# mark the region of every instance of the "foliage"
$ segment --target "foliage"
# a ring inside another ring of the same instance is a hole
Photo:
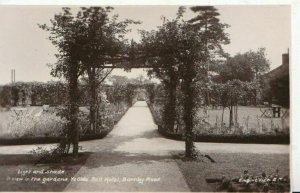
[[[43,111],[41,107],[26,107],[23,113],[15,113],[16,110],[14,106],[10,110],[0,113],[4,118],[0,124],[1,132],[0,137],[11,139],[15,139],[43,137],[57,137],[67,141],[68,136],[68,108],[63,105],[55,107],[50,107],[47,111]],[[119,120],[129,107],[124,101],[117,105],[108,102],[105,98],[105,96],[101,96],[103,101],[99,109],[99,117],[102,118],[98,120],[99,128],[93,134],[97,134],[108,133],[113,127],[115,123]],[[85,107],[80,107],[79,116],[78,115],[79,132],[80,138],[86,135],[90,135],[89,130],[89,117],[88,108],[84,106]]]
[[[126,28],[128,24],[134,21],[126,20],[123,22],[117,22],[117,16],[113,16],[111,20],[109,19],[108,14],[113,8],[109,7],[104,8],[100,7],[92,7],[88,8],[82,7],[77,13],[75,17],[69,7],[63,8],[63,13],[56,14],[51,21],[51,25],[38,25],[43,29],[51,33],[50,34],[49,38],[54,46],[58,49],[57,62],[51,66],[51,75],[58,77],[63,77],[67,80],[68,86],[69,104],[68,102],[69,112],[69,122],[70,136],[73,146],[73,154],[76,158],[78,154],[78,147],[79,131],[78,127],[79,99],[78,78],[86,71],[89,76],[89,82],[91,91],[90,110],[90,119],[92,130],[96,124],[97,98],[95,91],[97,87],[95,79],[96,79],[95,70],[97,64],[104,65],[107,61],[107,57],[111,57],[117,55],[119,50],[124,47],[124,40],[123,35],[127,32]]]
[[[65,124],[67,120],[59,117],[54,113],[52,112],[42,112],[38,115],[34,115],[29,113],[22,114],[18,116],[12,115],[9,118],[6,129],[8,130],[7,137],[12,138],[36,137],[59,137],[62,133]]]
[[[103,7],[95,7],[85,8],[83,7],[77,14],[77,19],[85,26],[84,37],[84,45],[82,45],[82,57],[81,61],[88,76],[89,93],[90,113],[89,117],[90,119],[91,131],[97,130],[98,128],[97,120],[101,118],[97,112],[101,102],[97,94],[100,84],[102,83],[112,70],[113,69],[103,69],[105,68],[96,69],[108,62],[110,63],[109,58],[117,56],[119,54],[123,54],[125,51],[127,40],[123,37],[128,31],[127,26],[132,23],[139,23],[132,20],[126,20],[121,22],[117,21],[119,15],[115,15],[110,18],[109,14],[113,8],[111,7],[101,8]]]
[[[207,135],[219,137],[222,136],[231,136],[234,138],[239,137],[243,138],[249,136],[255,136],[259,137],[268,136],[289,136],[289,117],[285,118],[262,118],[261,115],[262,113],[258,107],[250,107],[238,106],[238,118],[236,123],[229,127],[229,108],[226,108],[223,113],[223,109],[208,109],[204,106],[200,108],[195,116],[196,121],[194,126],[194,130],[195,137],[200,136]],[[162,109],[163,105],[161,105],[158,100],[153,103],[148,103],[152,113],[154,119],[157,124],[163,127],[162,114]],[[185,132],[184,128],[184,124],[181,122],[177,122],[174,131],[168,131],[168,133],[173,134],[180,136],[184,136]],[[222,115],[225,118],[222,121]]]
[[[63,8],[63,13],[56,14],[52,20],[50,26],[45,25],[39,25],[42,29],[50,33],[49,39],[56,48],[57,48],[58,54],[56,54],[57,62],[51,66],[51,75],[57,77],[63,77],[67,80],[68,88],[68,113],[69,113],[67,117],[68,121],[68,126],[65,127],[68,129],[67,142],[73,144],[73,153],[74,159],[78,157],[79,128],[78,124],[79,104],[79,99],[78,78],[83,72],[84,69],[81,61],[82,46],[85,42],[84,35],[85,30],[85,25],[77,19],[77,21],[71,12],[70,8]]]
[[[0,107],[5,107],[10,108],[12,105],[12,101],[11,103],[12,97],[11,89],[9,85],[3,85],[5,86],[1,86],[0,89]]]
[[[180,44],[181,49],[179,55],[182,83],[181,89],[184,101],[183,106],[183,120],[185,125],[186,135],[185,133],[186,143],[186,157],[193,157],[194,152],[193,148],[194,148],[193,140],[194,136],[193,130],[195,119],[196,108],[199,104],[196,96],[198,95],[196,87],[198,81],[204,81],[207,77],[207,66],[213,52],[222,49],[220,45],[229,43],[228,35],[224,31],[228,26],[228,25],[220,23],[217,17],[219,14],[215,8],[211,6],[197,6],[190,8],[198,15],[193,18],[187,23],[184,22],[181,28],[182,30],[181,34],[182,36]],[[205,69],[203,75],[203,68]]]
[[[238,178],[231,179],[227,179],[224,175],[218,184],[217,189],[219,191],[223,191],[225,190],[229,192],[274,192],[285,192],[289,191],[290,181],[289,177],[287,176],[280,176],[279,174],[279,170],[277,169],[274,174],[267,175],[264,171],[260,176],[256,176],[249,174],[248,170],[244,171],[242,176]]]
[[[167,98],[166,100],[164,88],[161,84],[156,84],[158,85],[148,85],[146,86],[147,98],[147,103],[149,107],[153,117],[154,121],[156,124],[161,126],[164,127],[163,112],[164,103],[165,105]]]
[[[238,125],[238,116],[237,109],[239,104],[244,102],[245,99],[253,98],[254,95],[255,97],[255,91],[257,86],[257,82],[244,82],[240,80],[235,79],[233,80],[227,81],[226,83],[222,84],[215,83],[211,83],[211,90],[215,97],[215,105],[221,105],[223,108],[223,112],[225,108],[228,107],[230,111],[229,122],[229,128],[231,128],[233,124],[234,125]],[[223,113],[222,112],[221,124],[222,126],[223,124]]]
[[[51,106],[58,106],[62,105],[67,104],[68,100],[67,85],[62,82],[56,82],[52,81],[47,83],[39,82],[18,82],[15,84],[10,84],[2,86],[0,93],[1,98],[0,99],[2,107],[11,106],[11,103],[22,104],[21,100],[14,101],[14,98],[11,93],[12,89],[20,99],[22,96],[22,89],[25,90],[25,96],[26,100],[25,105],[38,106],[42,105],[47,104]],[[132,103],[133,95],[135,94],[134,90],[139,86],[135,86],[135,84],[130,83],[128,85],[123,83],[120,87],[119,84],[114,84],[111,86],[105,84],[101,84],[101,85],[96,91],[99,101],[101,95],[105,98],[107,97],[102,94],[110,96],[109,97],[110,102],[114,103],[115,100],[120,101],[124,101],[122,93],[126,93],[127,103]],[[89,105],[89,88],[87,84],[83,78],[79,86],[80,95],[79,99],[80,99],[79,103],[81,106],[85,106]],[[118,89],[122,89],[119,92]]]
[[[38,156],[38,163],[57,163],[61,162],[62,158],[62,156],[59,151],[57,150],[61,148],[58,146],[54,146],[49,149],[49,148],[42,147],[38,147],[32,150],[31,153]]]
[[[122,85],[124,84],[114,84],[113,86],[107,87],[106,91],[107,99],[109,102],[116,105],[121,103],[124,102],[129,106],[132,106],[134,98],[136,94],[135,91],[137,87],[136,85],[130,84]]]
[[[146,53],[147,61],[154,65],[153,69],[149,70],[149,74],[159,78],[163,84],[168,98],[165,103],[163,119],[170,131],[174,129],[177,110],[181,111],[182,117],[179,118],[183,120],[185,126],[186,156],[193,157],[195,153],[194,149],[193,140],[194,136],[193,129],[195,122],[195,115],[197,106],[202,103],[197,98],[198,95],[197,82],[202,81],[207,82],[208,62],[213,58],[211,54],[222,51],[221,45],[229,43],[228,35],[223,31],[229,26],[219,22],[217,9],[212,6],[196,6],[191,8],[197,15],[188,21],[183,20],[183,15],[185,11],[185,7],[180,7],[177,13],[176,19],[170,20],[164,19],[163,25],[159,27],[157,31],[146,32],[142,30],[142,47]],[[180,92],[180,98],[178,95]]]
[[[143,51],[146,53],[147,60],[152,64],[153,68],[148,70],[148,75],[153,76],[159,79],[162,83],[165,88],[164,90],[167,98],[163,111],[163,118],[165,129],[172,131],[174,129],[175,119],[177,115],[176,113],[177,97],[177,91],[179,80],[179,66],[178,59],[175,57],[178,53],[178,44],[180,36],[178,23],[179,23],[178,19],[170,21],[164,21],[163,25],[159,27],[157,31],[145,32],[147,31],[141,31],[142,38],[141,42]]]
[[[258,78],[265,73],[270,70],[270,61],[266,58],[266,54],[265,53],[266,49],[264,48],[260,48],[256,51],[250,50],[242,54],[240,53],[237,54],[233,57],[229,57],[225,63],[226,64],[220,65],[219,69],[218,70],[220,74],[220,78],[223,83],[229,80],[232,80],[237,79],[243,81],[253,81]]]
[[[244,53],[244,55],[240,54],[238,54],[233,57],[228,59],[226,62],[221,68],[220,74],[221,82],[225,82],[229,80],[233,80],[235,79],[243,81],[249,81],[253,80],[254,76],[254,74],[252,70],[249,61],[249,57],[248,59]]]
[[[153,84],[146,84],[145,86],[147,94],[147,97],[150,104],[153,104],[154,103],[155,95],[156,97],[155,86],[157,85]]]

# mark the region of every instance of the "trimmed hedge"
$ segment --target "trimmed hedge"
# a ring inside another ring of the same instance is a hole
[[[27,138],[9,139],[0,139],[0,145],[21,145],[38,144],[42,144],[59,143],[62,139],[63,138],[55,137],[25,137]],[[107,134],[112,130],[109,130],[99,134],[87,135],[80,137],[79,141],[85,141],[97,139],[101,139],[107,136]]]
[[[197,142],[204,142],[225,143],[242,143],[269,144],[290,144],[290,136],[288,135],[277,135],[279,136],[271,135],[243,135],[239,136],[235,135],[196,135],[194,141]],[[158,130],[160,134],[169,139],[184,141],[184,136],[177,134],[166,132],[159,124],[158,126]]]

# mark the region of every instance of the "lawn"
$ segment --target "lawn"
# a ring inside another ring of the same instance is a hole
[[[220,178],[224,176],[230,179],[238,178],[242,175],[245,170],[248,170],[251,175],[260,176],[264,172],[268,175],[275,173],[276,169],[279,169],[279,175],[284,176],[289,175],[290,170],[289,165],[289,154],[250,154],[244,153],[240,154],[234,153],[208,153],[217,163],[212,163],[207,160],[205,162],[195,161],[182,161],[181,159],[175,158],[175,159],[191,190],[198,192],[203,191],[212,192],[217,191],[217,184],[209,184],[204,180],[207,178]]]
[[[59,192],[63,191],[70,181],[70,180],[84,164],[89,155],[88,153],[80,155],[77,161],[73,161],[69,158],[64,158],[65,162],[56,163],[48,164],[36,164],[39,159],[39,156],[35,154],[31,155],[0,155],[0,192],[5,191],[13,191],[24,192],[30,191],[45,192]]]
[[[238,109],[238,120],[237,118],[238,125],[235,125],[229,128],[229,109],[227,108],[225,109],[223,117],[223,126],[222,123],[222,109],[211,109],[205,110],[204,108],[200,108],[196,116],[195,128],[194,129],[196,134],[202,134],[225,135],[256,135],[289,135],[289,113],[286,117],[276,118],[270,118],[262,117],[262,111],[265,110],[258,107],[239,106]],[[155,103],[150,105],[151,110],[154,118],[157,123],[163,126],[162,121],[162,104]],[[184,133],[184,128],[182,124],[178,126],[175,126],[177,130],[175,131],[178,133]],[[282,109],[282,113],[288,111],[287,109]]]
[[[176,156],[174,154],[173,158],[176,162],[183,176],[191,191],[196,192],[211,192],[218,191],[217,184],[210,184],[205,181],[206,178],[220,178],[225,175],[228,178],[236,178],[241,176],[244,170],[248,170],[252,175],[261,175],[264,171],[267,175],[274,173],[276,169],[279,169],[279,175],[282,176],[289,175],[289,154],[273,154],[225,153],[208,153],[217,162],[212,164],[209,160],[199,161],[184,161]],[[63,191],[70,181],[71,179],[85,163],[86,160],[89,156],[89,154],[82,154],[76,162],[70,162],[70,160],[64,160],[68,162],[48,164],[35,164],[39,158],[35,155],[0,155],[0,191]],[[43,171],[43,174],[19,174],[27,170],[36,171]],[[66,179],[65,181],[56,182],[57,178]],[[58,174],[52,173],[46,173],[49,172],[63,172]],[[29,182],[25,182],[25,178],[30,178]],[[40,181],[39,181],[34,178],[40,178]],[[18,179],[21,181],[14,181]]]
[[[233,133],[235,132],[243,134],[249,134],[251,133],[262,134],[289,133],[289,115],[283,118],[270,118],[262,117],[262,111],[265,110],[258,107],[254,107],[240,106],[238,108],[238,117],[239,129],[233,129],[227,133]],[[205,113],[204,109],[200,109],[197,116],[203,118],[204,118],[203,125],[209,125],[209,130],[212,126],[214,130],[210,132],[218,133],[222,133],[223,131],[219,129],[221,126],[222,110],[214,110],[210,109]],[[223,119],[223,123],[225,127],[229,127],[229,111],[227,107],[224,112]],[[282,112],[289,111],[286,109],[282,109]]]

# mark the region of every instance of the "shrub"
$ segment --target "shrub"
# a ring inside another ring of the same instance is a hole
[[[50,112],[44,112],[40,114],[42,115],[37,116],[30,114],[24,114],[17,116],[11,116],[9,119],[7,126],[7,130],[9,131],[8,136],[13,138],[32,137],[46,137],[50,136],[52,137],[56,137],[60,136],[66,121],[55,114]]]
[[[264,172],[263,171],[261,175],[254,175],[250,174],[247,170],[243,172],[243,174],[241,177],[230,179],[223,176],[220,180],[216,180],[218,185],[217,184],[217,189],[218,191],[239,192],[289,192],[290,188],[290,180],[288,176],[280,176],[279,174],[279,170],[277,169],[275,173],[268,175]],[[208,178],[206,182],[209,182]]]

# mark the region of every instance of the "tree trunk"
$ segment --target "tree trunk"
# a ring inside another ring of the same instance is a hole
[[[238,104],[236,104],[235,107],[235,123],[237,126],[238,120]]]
[[[78,65],[77,61],[72,61],[72,64],[69,71],[69,98],[70,102],[69,109],[70,116],[69,114],[70,128],[69,126],[71,140],[73,147],[73,157],[76,158],[78,157],[78,153],[79,133],[79,123],[78,119],[79,109],[79,97],[78,78]]]
[[[73,146],[73,157],[76,158],[78,157],[78,153],[79,133],[78,117],[79,111],[79,97],[78,78],[78,66],[76,62],[74,62],[70,70],[69,79],[69,89],[70,107],[69,105],[70,111],[70,127],[69,127],[71,130],[71,139]]]
[[[195,101],[194,96],[194,88],[192,84],[192,80],[190,77],[186,77],[186,81],[185,79],[183,83],[184,99],[184,105],[183,110],[184,108],[183,116],[183,120],[185,124],[185,156],[189,158],[193,158],[195,156],[194,137],[193,126],[194,118],[194,114],[193,109],[195,105],[194,104]]]
[[[257,106],[257,90],[255,88],[254,95],[254,106]]]
[[[167,103],[165,107],[165,112],[164,110],[165,116],[164,114],[165,119],[166,129],[172,132],[173,130],[174,132],[174,128],[176,116],[176,91],[177,83],[174,81],[176,80],[171,80],[170,84],[168,86],[168,99]]]
[[[96,81],[96,69],[94,68],[92,68],[88,70],[89,81],[90,93],[90,130],[93,134],[97,130],[96,115],[96,109],[97,97],[96,88],[97,90]]]
[[[100,110],[102,112],[104,110],[105,112],[105,109],[101,109],[100,108],[100,107],[102,100],[100,95],[99,99],[97,96],[96,114],[96,119],[95,121],[97,125],[100,124],[98,125],[102,126],[102,116],[100,112],[99,114]],[[97,127],[98,130],[98,126]]]
[[[222,113],[221,124],[221,128],[223,128],[224,117],[224,113],[225,107],[223,105],[222,109]]]
[[[210,106],[210,95],[208,89],[206,92],[206,96],[205,94],[206,98],[205,96],[206,100],[206,105],[209,106]]]
[[[233,107],[234,106],[230,105],[229,110],[230,110],[229,123],[229,129],[233,128],[232,127],[233,119]]]

